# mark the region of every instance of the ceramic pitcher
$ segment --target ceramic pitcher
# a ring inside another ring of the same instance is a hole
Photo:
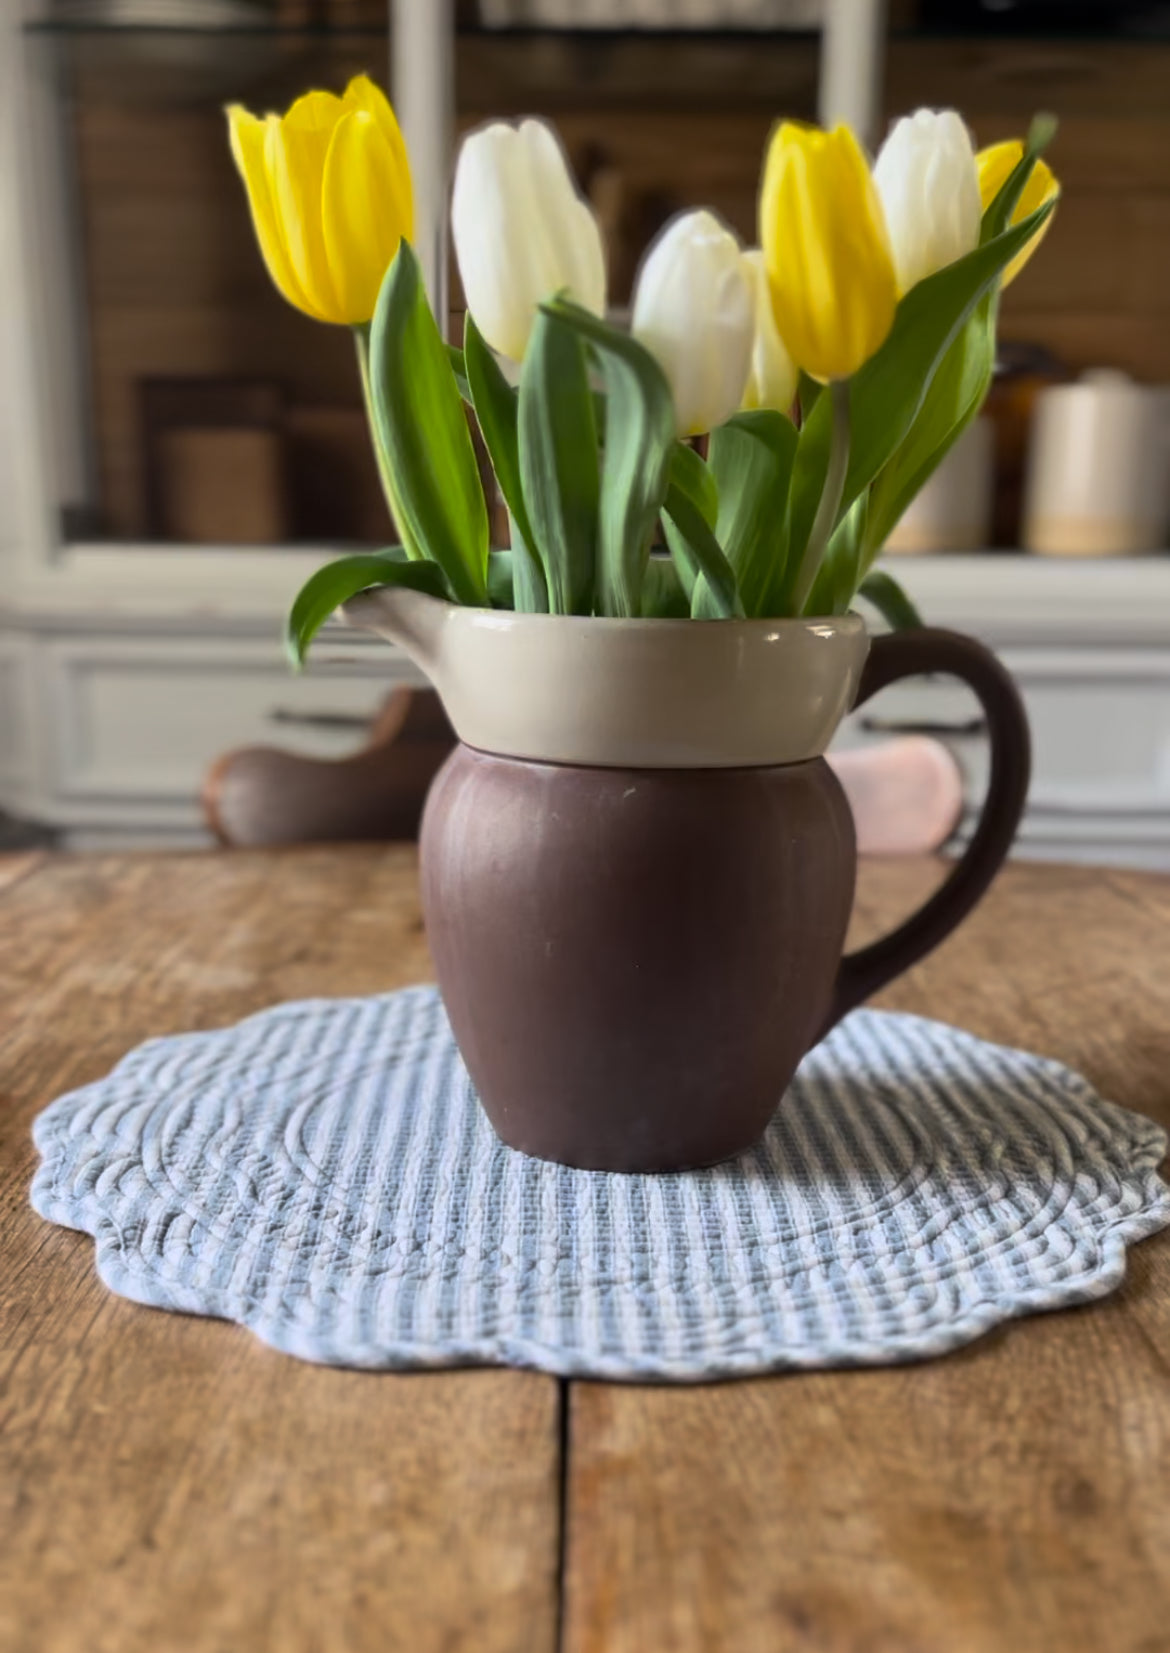
[[[640,1172],[705,1167],[757,1143],[804,1055],[841,1016],[931,950],[972,909],[1008,852],[1025,800],[1029,763],[1028,727],[1012,680],[985,647],[960,635],[930,628],[870,638],[860,617],[712,622],[555,617],[457,607],[408,590],[379,590],[349,605],[348,618],[400,644],[437,687],[460,743],[433,784],[420,833],[424,914],[439,984],[459,1048],[489,1118],[505,1143],[535,1156],[583,1168]],[[844,715],[894,680],[922,673],[946,672],[966,681],[981,702],[991,741],[990,787],[975,834],[944,886],[889,937],[842,957],[857,871],[850,807],[823,754]]]

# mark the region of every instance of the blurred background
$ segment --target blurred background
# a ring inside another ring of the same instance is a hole
[[[357,749],[388,688],[413,676],[384,646],[334,630],[306,676],[288,675],[279,648],[280,617],[315,564],[349,546],[385,544],[389,530],[366,435],[349,332],[313,324],[282,303],[265,274],[227,147],[223,103],[282,110],[301,90],[369,72],[395,96],[431,215],[432,287],[460,338],[462,299],[434,228],[458,132],[487,118],[537,113],[554,118],[609,242],[611,302],[622,306],[646,243],[679,208],[708,204],[750,243],[761,152],[776,118],[849,118],[876,148],[891,118],[922,105],[958,107],[981,145],[1023,133],[1033,112],[1051,108],[1062,121],[1050,158],[1065,191],[1051,235],[1003,302],[1000,363],[986,412],[897,530],[888,552],[928,621],[976,632],[1002,651],[1022,681],[1036,733],[1037,773],[1019,852],[1170,867],[1170,138],[1170,5],[1128,0],[374,0],[0,0],[0,842],[62,841],[76,848],[205,842],[199,786],[223,751],[257,739],[326,758]],[[969,816],[982,788],[982,732],[960,690],[934,685],[892,690],[843,733],[845,745],[924,730],[946,741],[962,768]]]

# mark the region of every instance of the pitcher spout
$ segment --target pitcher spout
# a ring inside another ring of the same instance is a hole
[[[422,592],[403,587],[381,587],[365,592],[343,605],[342,616],[349,625],[374,632],[401,647],[442,694],[442,638],[452,608],[450,604]]]

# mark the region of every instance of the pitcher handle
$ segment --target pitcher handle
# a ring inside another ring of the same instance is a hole
[[[842,959],[832,1005],[822,1036],[844,1015],[926,955],[957,927],[986,891],[1009,852],[1025,805],[1030,772],[1030,735],[1022,700],[1011,676],[994,655],[974,638],[938,628],[921,628],[878,636],[872,643],[855,703],[858,707],[891,682],[925,673],[947,673],[966,683],[976,695],[986,719],[990,743],[990,780],[975,834],[944,884],[912,915],[888,935]]]

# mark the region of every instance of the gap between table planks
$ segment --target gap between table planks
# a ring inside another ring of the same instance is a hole
[[[565,1653],[1125,1653],[1170,1651],[1170,1232],[1137,1246],[1122,1290],[1099,1304],[1017,1322],[940,1361],[896,1369],[800,1375],[681,1390],[574,1385],[568,1422]],[[1149,875],[1014,865],[957,935],[877,1002],[958,1023],[987,1038],[1051,1054],[1086,1073],[1104,1095],[1170,1124],[1170,881]],[[918,863],[867,867],[858,908],[870,934],[916,902],[934,876]]]
[[[381,1376],[318,1370],[264,1350],[243,1329],[142,1310],[107,1294],[93,1275],[91,1241],[44,1225],[27,1210],[30,1118],[55,1093],[103,1074],[129,1046],[154,1033],[226,1023],[277,999],[387,989],[428,975],[411,850],[363,848],[219,856],[50,859],[0,894],[0,1296],[3,1432],[0,1436],[0,1646],[5,1653],[159,1649],[441,1649],[768,1653],[932,1653],[1067,1652],[1152,1653],[1169,1647],[1166,1488],[1170,1394],[1170,1254],[1162,1236],[1136,1249],[1124,1291],[1097,1306],[1014,1325],[943,1361],[892,1371],[815,1374],[683,1390],[570,1385],[563,1605],[560,1601],[558,1385],[539,1375],[495,1371]],[[1170,883],[1141,875],[1016,866],[957,937],[884,999],[1071,1061],[1117,1100],[1170,1119]],[[858,913],[864,930],[880,929],[939,877],[932,864],[882,863],[865,868]]]
[[[317,1368],[269,1351],[240,1327],[146,1310],[109,1294],[94,1275],[92,1240],[44,1224],[26,1205],[35,1160],[28,1124],[52,1096],[102,1075],[130,1047],[153,1034],[225,1024],[279,999],[388,989],[429,975],[410,851],[390,848],[278,854],[51,860],[0,895],[0,1642],[3,1653],[254,1653],[379,1653],[400,1648],[416,1653],[550,1653],[556,1639],[560,1484],[559,1384],[545,1375],[495,1370],[383,1376]]]

